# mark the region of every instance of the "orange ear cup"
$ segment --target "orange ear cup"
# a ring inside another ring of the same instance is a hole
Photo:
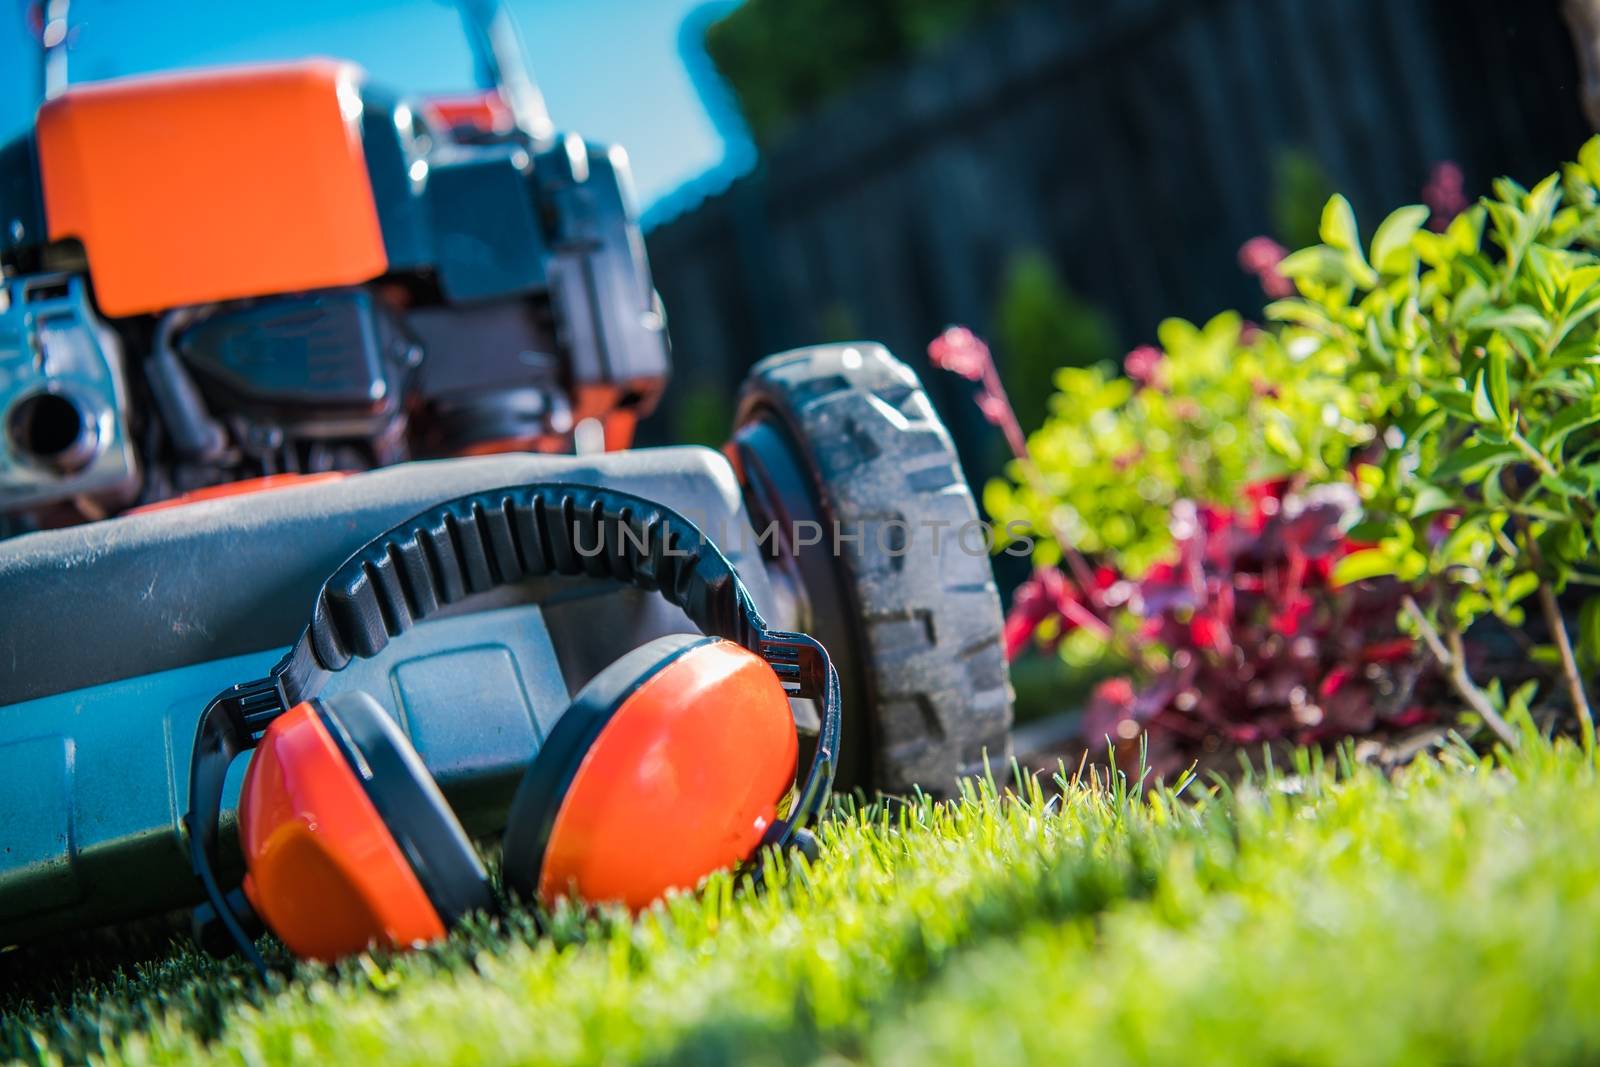
[[[279,938],[299,956],[326,961],[366,949],[370,943],[401,946],[443,938],[445,925],[346,758],[311,704],[301,703],[270,726],[249,765],[240,797],[240,837],[248,870],[243,886],[252,906]]]
[[[640,910],[672,888],[690,888],[712,871],[737,865],[753,855],[794,778],[799,745],[787,697],[772,667],[742,646],[720,639],[681,636],[654,641],[612,665],[580,692],[527,773],[513,808],[506,839],[505,873],[512,886],[549,902],[569,893],[588,903],[619,902]]]

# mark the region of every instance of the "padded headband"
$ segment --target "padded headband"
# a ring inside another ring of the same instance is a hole
[[[357,658],[368,658],[441,607],[532,577],[563,575],[610,579],[658,593],[682,610],[702,632],[738,643],[770,663],[790,696],[817,699],[823,707],[815,754],[791,812],[776,823],[765,844],[787,845],[799,829],[815,819],[831,789],[840,732],[840,689],[837,674],[821,644],[804,634],[769,631],[731,564],[691,521],[658,503],[597,487],[543,483],[489,490],[446,501],[395,526],[353,553],[319,589],[309,626],[266,678],[231,687],[209,702],[198,723],[190,770],[189,808],[184,817],[192,865],[213,909],[233,940],[260,970],[265,966],[227,902],[215,875],[222,793],[228,767],[239,754],[253,747],[274,719],[301,702],[315,697],[329,677]]]

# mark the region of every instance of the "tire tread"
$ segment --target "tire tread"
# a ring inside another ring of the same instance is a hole
[[[867,687],[874,717],[873,785],[886,792],[906,792],[916,786],[936,795],[951,795],[960,778],[984,773],[984,753],[997,776],[1006,773],[1011,755],[1012,696],[1003,655],[1001,605],[988,558],[959,551],[889,553],[868,533],[862,550],[840,556],[860,609],[867,648]],[[876,344],[816,346],[770,357],[754,367],[741,398],[740,419],[761,406],[776,412],[801,444],[825,513],[849,531],[891,518],[948,523],[946,537],[979,516],[947,432],[910,368]]]

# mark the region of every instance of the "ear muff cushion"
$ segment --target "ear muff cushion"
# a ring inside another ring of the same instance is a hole
[[[255,910],[288,947],[300,957],[331,961],[377,943],[399,946],[441,938],[446,931],[438,913],[349,762],[313,705],[302,703],[273,723],[253,754],[241,791],[238,831],[248,870],[243,886]]]
[[[542,751],[519,791],[505,845],[507,878],[518,890],[549,902],[568,893],[588,903],[620,902],[638,910],[673,888],[691,888],[704,874],[745,861],[760,843],[794,777],[798,746],[788,699],[770,666],[738,644],[714,638],[680,637],[650,643],[609,667],[573,699],[571,749]]]
[[[451,926],[468,913],[489,908],[492,902],[487,876],[469,840],[419,756],[394,721],[369,694],[357,690],[332,697],[318,708],[334,739],[344,753],[446,927]]]

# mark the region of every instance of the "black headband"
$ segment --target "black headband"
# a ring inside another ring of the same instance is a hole
[[[789,695],[821,701],[820,728],[813,760],[791,809],[762,843],[783,846],[818,815],[832,787],[840,729],[840,688],[837,674],[820,642],[804,634],[769,631],[731,564],[691,521],[658,503],[597,487],[540,483],[484,491],[447,501],[394,526],[353,553],[318,591],[310,624],[266,678],[231,687],[212,699],[200,716],[191,760],[188,810],[184,817],[192,868],[230,938],[258,968],[265,968],[215,876],[222,796],[227,769],[238,754],[254,747],[271,722],[301,702],[315,697],[332,673],[381,651],[389,641],[446,605],[530,577],[565,575],[612,579],[658,593],[682,610],[702,632],[738,643],[771,664]]]

